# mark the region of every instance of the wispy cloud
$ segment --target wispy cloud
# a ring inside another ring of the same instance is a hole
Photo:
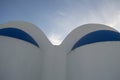
[[[48,37],[52,44],[55,45],[60,45],[61,43],[61,36],[56,34],[57,33],[53,33],[48,36]]]
[[[119,22],[120,20],[120,8],[118,8],[118,4],[116,3],[119,3],[113,0],[101,0],[99,1],[95,0],[97,1],[93,0],[95,1],[87,0],[80,0],[82,1],[76,0],[72,0],[70,1],[66,0],[66,5],[65,5],[60,9],[56,11],[55,15],[50,16],[49,18],[51,18],[51,21],[49,21],[54,27],[53,31],[55,34],[53,35],[51,31],[52,38],[52,40],[50,36],[49,38],[53,43],[53,38],[55,42],[56,40],[56,44],[57,44],[61,43],[66,36],[67,35],[74,29],[79,26],[85,24],[90,23],[94,23],[105,24],[113,27],[120,31],[120,28],[116,26],[116,25],[120,24]],[[55,35],[56,33],[57,35],[57,36]],[[60,38],[62,39],[59,39]]]
[[[113,27],[120,31],[120,0],[51,0],[30,0],[29,2],[26,0],[4,0],[0,3],[1,5],[0,9],[1,13],[0,18],[1,18],[0,23],[1,23],[13,20],[21,20],[31,22],[34,24],[35,24],[40,27],[51,41],[51,42],[55,42],[56,44],[60,44],[63,40],[72,30],[81,25],[89,23],[94,23],[105,24]],[[28,3],[27,5],[25,4]]]

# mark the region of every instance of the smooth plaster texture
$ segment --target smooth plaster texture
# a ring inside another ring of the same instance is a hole
[[[120,65],[120,48],[120,41],[112,41],[95,43],[76,48],[76,49],[72,50],[72,48],[78,40],[79,40],[84,36],[89,33],[92,32],[99,30],[109,30],[117,32],[116,30],[108,26],[99,24],[89,24],[83,25],[77,28],[70,33],[65,39],[62,43],[61,45],[57,46],[52,45],[41,30],[39,30],[36,26],[32,24],[27,22],[22,22],[16,21],[14,22],[10,22],[3,24],[0,25],[0,29],[12,27],[15,28],[22,30],[28,34],[36,41],[39,46],[39,48],[32,44],[28,42],[22,40],[4,36],[0,36],[0,80],[97,80],[118,80],[120,79],[119,75],[120,73],[119,69]]]
[[[120,49],[119,50],[120,46],[120,42],[98,42],[100,43],[95,43],[83,46],[80,47],[74,50],[70,53],[67,56],[67,70],[68,80],[80,80],[78,79],[83,80],[119,80],[120,78]]]

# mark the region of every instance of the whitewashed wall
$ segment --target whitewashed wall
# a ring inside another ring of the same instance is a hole
[[[61,45],[57,46],[52,45],[48,39],[46,37],[43,32],[34,25],[30,23],[26,22],[21,22],[17,21],[15,22],[11,22],[0,25],[0,29],[5,28],[11,27],[16,28],[22,30],[27,33],[38,43],[39,47],[36,47],[36,46],[25,41],[9,37],[4,36],[0,36],[0,80],[119,80],[120,68],[119,70],[120,64],[120,58],[119,60],[120,54],[120,42],[109,42],[103,42],[95,43],[83,46],[80,47],[73,50],[72,49],[72,48],[78,40],[87,34],[94,31],[101,30],[109,30],[116,31],[116,30],[107,26],[99,24],[89,24],[83,25],[77,28],[70,33],[62,43]]]
[[[68,68],[67,70],[68,80],[119,80],[120,78],[120,42],[101,42],[97,43],[91,44],[83,46],[82,46],[74,50],[70,53],[67,56],[67,68]]]
[[[14,28],[19,29],[27,33],[37,42],[40,47],[41,48],[39,48],[32,44],[28,42],[18,39],[10,37],[4,36],[0,36],[0,80],[41,80],[43,67],[43,55],[45,50],[44,50],[47,42],[49,43],[43,33],[34,25],[30,23],[26,22],[11,22],[4,24],[0,25],[0,29],[9,28]]]
[[[41,79],[42,65],[42,56],[43,52],[40,49],[33,45],[24,41],[18,40],[13,38],[5,37],[1,37],[0,35],[0,80],[39,80]]]

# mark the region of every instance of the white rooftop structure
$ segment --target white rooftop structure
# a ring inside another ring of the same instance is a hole
[[[100,24],[86,24],[79,27],[72,31],[65,39],[62,43],[61,45],[56,46],[52,45],[43,32],[34,25],[30,23],[26,22],[22,22],[14,21],[15,22],[10,22],[3,24],[0,25],[0,80],[120,80],[120,33],[116,30],[108,26]]]

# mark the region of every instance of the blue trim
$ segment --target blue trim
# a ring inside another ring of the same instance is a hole
[[[39,46],[35,40],[27,33],[19,29],[15,28],[2,28],[4,29],[0,29],[0,36],[5,36],[15,38],[22,40],[23,40],[32,44],[38,47],[39,47]]]
[[[79,40],[77,42],[73,47],[72,50],[73,50],[81,46],[82,46],[93,43],[99,42],[112,41],[120,41],[120,33],[118,32],[107,30],[98,30],[100,31],[95,31],[88,34],[83,37]]]

